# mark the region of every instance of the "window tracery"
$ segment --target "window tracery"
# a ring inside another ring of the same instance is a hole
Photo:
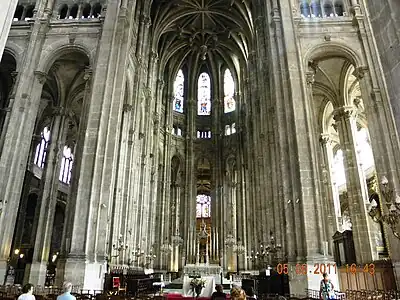
[[[211,113],[211,83],[210,76],[206,73],[204,72],[200,74],[198,81],[198,115],[210,115]]]
[[[327,18],[343,16],[345,15],[344,9],[344,5],[342,0],[314,0],[310,1],[306,0],[300,0],[300,8],[301,16],[305,18]]]
[[[70,184],[72,167],[73,165],[73,156],[71,148],[67,146],[64,146],[63,153],[63,157],[61,162],[59,178],[60,181],[66,184]]]
[[[46,159],[48,144],[49,146],[50,136],[51,133],[48,127],[45,127],[41,133],[41,139],[40,143],[36,146],[34,161],[34,164],[38,166],[40,168],[44,168],[45,163]]]
[[[229,69],[226,69],[224,75],[224,113],[229,113],[236,110],[236,102],[234,98],[235,88],[234,81],[231,73]]]
[[[174,96],[173,107],[174,111],[181,113],[183,113],[184,93],[184,79],[185,81],[184,75],[182,70],[180,69],[177,74],[176,78],[174,82]]]
[[[211,198],[209,195],[201,194],[196,196],[196,218],[210,218],[211,216]]]
[[[226,136],[231,135],[235,133],[236,133],[236,127],[235,123],[230,124],[232,125],[226,125],[225,128],[225,134]]]
[[[198,130],[197,133],[197,138],[202,139],[211,139],[211,132],[210,130],[206,131],[202,131]]]

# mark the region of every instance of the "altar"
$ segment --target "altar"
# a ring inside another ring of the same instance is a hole
[[[220,281],[220,275],[221,275],[223,271],[222,267],[218,265],[208,264],[186,264],[188,265],[184,266],[183,272],[185,275],[192,276],[211,276],[218,277]]]
[[[221,275],[223,271],[222,267],[218,265],[206,264],[189,264],[184,266],[183,291],[183,295],[188,296],[194,296],[190,286],[190,283],[193,278],[200,277],[206,281],[205,286],[202,291],[200,295],[202,297],[211,297],[211,296],[215,289],[215,284],[221,284]]]

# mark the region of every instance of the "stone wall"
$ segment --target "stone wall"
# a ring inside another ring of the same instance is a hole
[[[367,4],[374,33],[375,38],[386,79],[389,94],[395,118],[398,132],[400,129],[400,87],[399,83],[400,73],[400,2],[396,0],[391,0],[373,1],[369,0]]]

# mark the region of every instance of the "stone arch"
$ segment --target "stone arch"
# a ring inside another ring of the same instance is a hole
[[[76,52],[81,53],[87,57],[89,61],[89,65],[92,65],[93,57],[87,46],[82,44],[76,43],[74,45],[62,43],[62,44],[56,46],[55,50],[50,51],[46,49],[43,53],[44,53],[41,59],[37,70],[44,73],[48,73],[51,67],[57,60],[57,59],[66,54]],[[54,49],[53,47],[50,48]]]
[[[304,56],[303,65],[307,70],[309,61],[318,61],[327,59],[335,57],[341,57],[346,59],[350,61],[356,68],[360,67],[364,65],[363,60],[353,49],[343,44],[335,42],[331,42],[324,44],[319,44],[307,50]]]

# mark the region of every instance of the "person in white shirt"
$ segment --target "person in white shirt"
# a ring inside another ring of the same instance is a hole
[[[21,294],[18,298],[18,300],[36,300],[34,295],[33,294],[33,285],[28,283],[29,284],[24,285],[22,289],[23,294]]]
[[[72,283],[70,282],[64,282],[63,287],[63,289],[64,293],[58,296],[57,299],[58,300],[76,300],[76,297],[72,295],[71,296],[72,288]]]

